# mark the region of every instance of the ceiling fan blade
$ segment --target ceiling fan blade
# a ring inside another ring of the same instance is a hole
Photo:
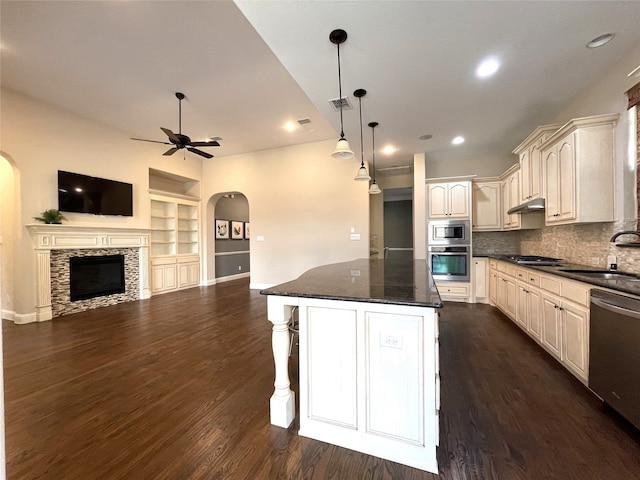
[[[167,156],[169,156],[173,154],[174,153],[180,149],[177,148],[172,148],[168,150],[162,155]]]
[[[213,155],[210,154],[200,150],[193,148],[187,147],[187,150],[194,153],[202,156],[206,158],[213,158]]]
[[[162,127],[160,127],[163,132],[167,135],[172,142],[177,144],[181,142],[180,141],[179,137],[170,130]]]
[[[152,140],[137,138],[135,138],[131,137],[131,140],[142,141],[155,143],[159,143],[164,144],[171,145],[171,143],[167,142]]]
[[[202,141],[190,142],[189,145],[193,147],[201,147],[216,146],[220,146],[219,142],[214,140],[212,141]]]

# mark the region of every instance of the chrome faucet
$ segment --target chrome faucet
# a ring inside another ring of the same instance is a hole
[[[626,235],[635,235],[639,237],[640,237],[640,232],[638,231],[621,231],[616,233],[611,237],[610,242],[614,242],[619,236]]]

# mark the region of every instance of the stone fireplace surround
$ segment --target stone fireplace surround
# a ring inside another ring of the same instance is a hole
[[[37,225],[26,225],[33,239],[36,268],[36,310],[34,319],[20,322],[25,323],[32,321],[46,321],[58,316],[113,304],[150,297],[149,274],[149,230],[140,228],[118,227],[103,227],[68,225]],[[69,274],[68,259],[72,256],[107,255],[112,254],[125,254],[125,276],[126,292],[77,302],[69,302]]]

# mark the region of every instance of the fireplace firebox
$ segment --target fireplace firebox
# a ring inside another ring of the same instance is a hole
[[[105,255],[103,256],[94,256],[70,257],[70,298],[71,302],[120,293],[125,293],[125,255]]]

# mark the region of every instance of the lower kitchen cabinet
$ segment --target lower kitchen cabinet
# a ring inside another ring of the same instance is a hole
[[[589,311],[585,308],[583,308],[563,302],[561,313],[562,315],[562,360],[566,367],[573,371],[573,373],[586,382],[588,379],[588,343]]]
[[[560,306],[561,302],[559,298],[548,294],[543,294],[542,299],[542,345],[555,357],[559,360],[561,359],[561,337],[562,333],[561,324]]]
[[[588,380],[589,310],[589,293],[591,287],[585,284],[553,275],[542,274],[534,270],[514,268],[511,264],[490,259],[489,294],[490,303],[496,306],[586,385]]]
[[[478,257],[473,259],[473,283],[474,303],[489,303],[489,276],[488,259],[486,258]]]
[[[442,299],[448,301],[469,302],[470,296],[470,283],[452,282],[436,282],[436,286]]]

